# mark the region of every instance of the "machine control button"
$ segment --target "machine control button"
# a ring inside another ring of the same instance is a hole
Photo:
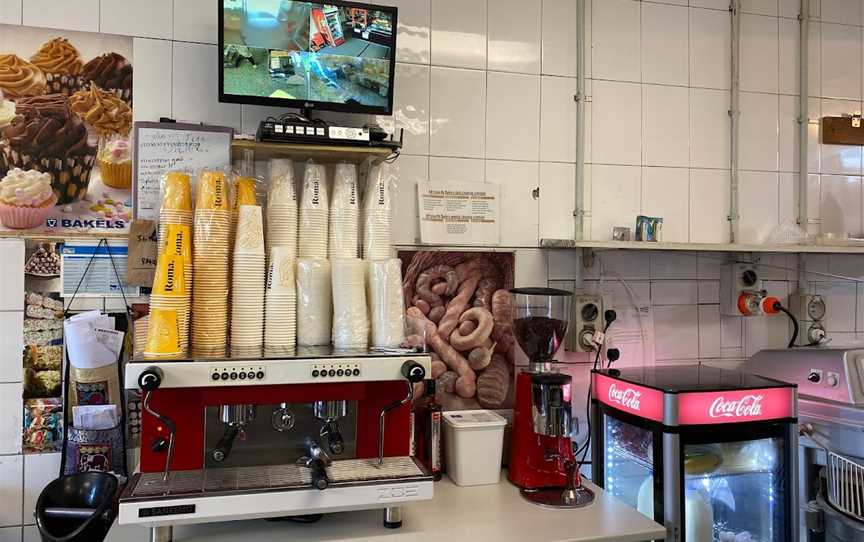
[[[344,376],[344,370],[342,369],[338,369],[336,373],[337,375],[337,376],[341,377]]]
[[[239,379],[241,380],[245,380],[247,377],[247,373],[245,372],[240,372],[239,375]]]
[[[826,384],[830,387],[835,387],[839,385],[839,377],[837,374],[833,373],[828,373],[825,378]]]
[[[807,378],[810,382],[815,383],[819,383],[821,380],[821,375],[820,373],[815,371],[811,371],[808,376]]]
[[[313,378],[319,376],[319,371],[316,369],[314,369],[311,374]]]
[[[256,373],[252,371],[249,371],[247,375],[248,379],[255,379],[256,375]]]
[[[256,378],[259,379],[263,379],[264,377],[265,376],[263,371],[258,371],[256,374]]]
[[[360,370],[356,368],[352,371],[353,376],[355,376],[355,377],[360,375]]]
[[[232,380],[236,380],[238,377],[238,373],[234,372],[233,371],[230,375],[230,379]]]
[[[226,372],[222,372],[221,375],[222,380],[228,380],[229,378],[229,374]]]
[[[334,377],[336,375],[336,371],[334,369],[330,369],[328,372],[328,374],[330,377]]]
[[[220,377],[219,373],[215,372],[211,375],[211,379],[214,381],[218,381],[220,378]]]

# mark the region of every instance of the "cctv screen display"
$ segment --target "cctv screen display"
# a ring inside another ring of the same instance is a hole
[[[222,0],[220,45],[222,64],[220,100],[228,102],[315,108],[370,113],[389,114],[392,109],[393,69],[395,45],[396,9],[348,2],[322,3],[286,0]]]

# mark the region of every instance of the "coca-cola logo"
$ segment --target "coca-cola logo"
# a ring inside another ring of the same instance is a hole
[[[609,400],[622,406],[634,410],[640,410],[640,399],[643,393],[631,388],[618,389],[614,383],[609,386],[608,395]]]
[[[762,405],[763,395],[757,395],[751,394],[741,397],[740,399],[727,401],[723,396],[719,396],[711,403],[708,414],[712,418],[716,418],[725,417],[729,418],[736,417],[759,417],[762,413]]]

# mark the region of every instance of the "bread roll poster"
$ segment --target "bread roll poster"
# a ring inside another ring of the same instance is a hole
[[[9,231],[103,233],[128,231],[132,215],[132,158],[129,138],[132,125],[132,41],[130,37],[4,25],[0,25],[0,229]]]
[[[502,252],[401,251],[398,255],[402,263],[402,287],[404,298],[406,329],[405,346],[424,346],[432,356],[432,377],[436,379],[436,398],[445,410],[496,409],[513,409],[515,368],[517,357],[525,358],[513,337],[510,294],[508,290],[514,286],[514,254]]]

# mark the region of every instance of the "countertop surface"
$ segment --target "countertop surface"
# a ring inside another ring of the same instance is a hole
[[[250,520],[174,527],[174,542],[225,542],[245,539],[251,542],[281,542],[288,540],[341,541],[348,540],[402,542],[449,542],[494,540],[498,542],[571,542],[592,541],[637,542],[665,538],[665,528],[607,494],[589,482],[584,482],[596,492],[595,502],[584,508],[565,510],[551,510],[532,505],[521,498],[516,487],[510,484],[502,474],[501,482],[495,485],[464,487],[455,486],[446,476],[435,485],[434,500],[413,502],[403,507],[403,528],[389,531],[382,527],[382,510],[336,513],[325,516],[316,524],[300,524],[289,521]],[[114,525],[106,542],[142,542],[148,540],[148,530],[141,527]]]

